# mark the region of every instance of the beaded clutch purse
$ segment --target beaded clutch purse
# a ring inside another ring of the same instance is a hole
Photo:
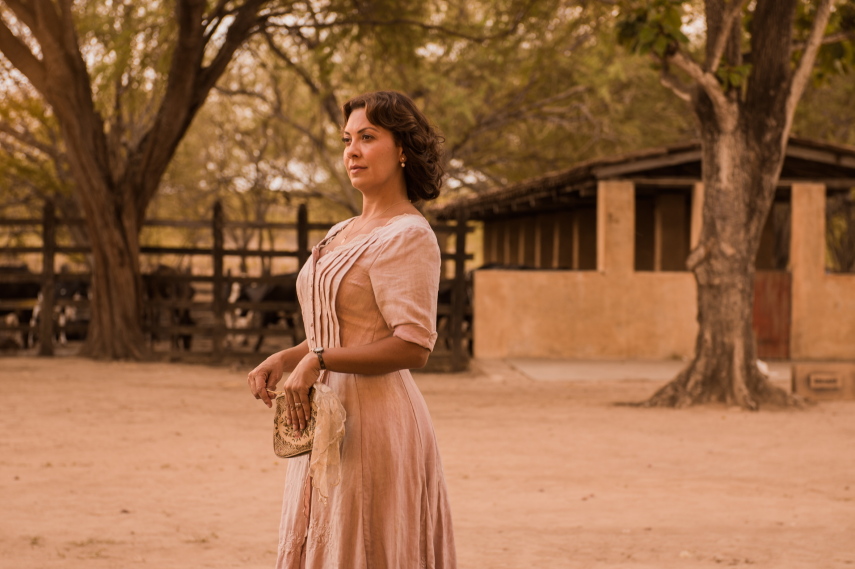
[[[273,444],[275,454],[283,459],[299,455],[311,451],[314,438],[317,419],[317,407],[313,396],[315,391],[313,387],[308,394],[311,404],[311,412],[306,427],[302,430],[294,429],[286,418],[286,409],[289,401],[284,396],[284,392],[269,391],[270,394],[275,394],[276,409],[274,417],[274,431]]]

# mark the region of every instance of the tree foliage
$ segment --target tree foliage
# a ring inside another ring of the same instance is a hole
[[[56,150],[67,165],[70,189],[85,218],[93,255],[93,323],[87,343],[88,353],[109,357],[140,357],[139,232],[152,199],[164,187],[164,195],[175,196],[187,173],[174,168],[162,185],[167,166],[217,83],[223,114],[211,113],[198,138],[202,152],[184,154],[214,189],[228,187],[244,202],[247,215],[267,212],[268,189],[324,198],[351,212],[359,208],[340,168],[335,140],[338,103],[359,91],[390,87],[409,92],[430,112],[434,106],[450,109],[435,118],[447,132],[462,133],[452,148],[450,165],[461,184],[488,180],[510,170],[514,155],[537,157],[535,149],[542,140],[562,141],[562,125],[596,123],[575,98],[586,90],[563,77],[538,71],[544,52],[553,48],[564,54],[590,37],[601,11],[581,12],[561,2],[520,1],[406,3],[389,1],[366,3],[335,2],[278,4],[259,0],[205,2],[201,0],[140,3],[111,0],[83,3],[14,0],[0,6],[0,46],[8,74],[29,84],[19,91],[21,103],[37,102],[31,113],[37,126],[41,117],[51,117]],[[558,95],[544,93],[561,79],[569,88]],[[525,121],[534,117],[543,124],[541,131],[526,130]],[[234,59],[234,74],[222,77]],[[224,141],[212,149],[207,140]],[[472,141],[485,149],[475,153]],[[14,144],[27,143],[20,135]]]
[[[522,13],[490,2],[469,3],[461,11],[439,10],[429,13],[430,28],[402,18],[387,22],[373,20],[357,27],[316,26],[271,26],[252,41],[213,94],[204,116],[184,143],[199,150],[180,154],[171,171],[196,172],[209,188],[211,173],[231,172],[228,185],[235,190],[258,183],[285,193],[286,199],[320,198],[331,206],[328,215],[333,218],[358,211],[359,201],[340,163],[340,104],[351,96],[372,89],[398,89],[411,95],[438,125],[447,138],[448,196],[536,176],[600,154],[626,151],[696,136],[691,123],[674,103],[654,89],[656,79],[647,72],[645,59],[617,50],[611,37],[614,15],[597,2],[585,7],[567,2],[537,2]],[[248,177],[239,172],[248,161],[247,148],[237,150],[230,165],[209,170],[204,167],[205,140],[240,147],[246,139],[258,151],[251,162],[257,166]]]
[[[449,195],[538,175],[599,154],[619,152],[691,137],[694,129],[680,110],[655,91],[642,59],[616,50],[611,37],[614,14],[597,2],[579,4],[554,0],[547,2],[498,1],[459,3],[398,3],[355,7],[336,3],[306,5],[303,13],[272,13],[261,33],[245,44],[190,129],[162,182],[164,203],[173,203],[179,194],[199,209],[229,191],[247,197],[246,188],[266,187],[283,193],[277,198],[285,203],[316,197],[328,204],[330,218],[357,211],[360,202],[340,165],[338,138],[340,102],[360,92],[382,87],[410,93],[443,130],[448,141]],[[176,31],[169,3],[149,3],[140,8],[127,3],[92,2],[79,14],[78,27],[91,67],[93,99],[120,153],[134,144],[151,125],[153,111],[163,94],[171,53],[168,37]],[[52,114],[32,88],[24,94],[37,120]],[[61,156],[64,152],[55,119],[50,132]],[[50,189],[57,185],[56,177],[38,187]]]

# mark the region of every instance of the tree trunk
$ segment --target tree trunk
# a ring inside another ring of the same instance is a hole
[[[783,155],[782,151],[775,152],[765,141],[750,140],[749,130],[740,125],[730,133],[720,133],[716,127],[703,127],[703,180],[705,185],[702,229],[700,243],[687,260],[697,282],[699,330],[694,359],[674,380],[662,388],[642,405],[676,407],[717,402],[755,410],[763,403],[786,405],[795,401],[788,393],[772,385],[757,366],[756,347],[752,324],[753,318],[754,263],[764,222],[772,201]]]
[[[143,359],[148,353],[141,325],[142,294],[137,233],[124,227],[114,219],[105,221],[99,228],[89,227],[91,238],[93,258],[91,306],[92,319],[82,354],[101,359]]]
[[[87,230],[92,252],[91,312],[92,316],[82,354],[91,357],[102,359],[142,359],[148,354],[142,328],[142,284],[139,257],[139,231],[138,212],[127,204],[128,200],[119,200],[117,196],[130,196],[131,192],[126,188],[112,188],[100,187],[82,195]]]

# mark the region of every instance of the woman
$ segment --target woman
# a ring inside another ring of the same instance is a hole
[[[441,181],[441,137],[409,98],[397,92],[377,92],[359,96],[344,104],[343,160],[352,184],[363,194],[363,215],[338,223],[314,249],[298,278],[298,292],[306,328],[307,341],[271,356],[247,376],[251,393],[271,407],[268,391],[274,389],[286,370],[293,370],[282,387],[288,404],[288,418],[295,428],[304,428],[309,410],[308,390],[317,380],[331,387],[346,411],[345,433],[341,448],[341,483],[329,488],[328,500],[314,492],[309,473],[309,453],[287,460],[277,568],[332,568],[409,569],[457,567],[447,494],[438,449],[427,407],[408,369],[424,367],[436,340],[435,321],[441,255],[433,230],[413,204],[438,197]]]

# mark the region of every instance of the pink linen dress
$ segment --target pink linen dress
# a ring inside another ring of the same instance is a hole
[[[286,460],[286,476],[276,568],[453,569],[457,565],[447,492],[435,435],[425,402],[408,369],[378,376],[368,376],[324,371],[320,379],[335,391],[347,413],[341,454],[342,482],[330,488],[326,503],[312,488],[309,476],[309,453]],[[309,347],[361,346],[392,335],[432,350],[436,339],[436,306],[441,264],[438,243],[429,223],[421,215],[403,214],[368,234],[360,235],[320,256],[321,249],[353,219],[338,223],[312,251],[312,255],[299,274],[297,286]]]

